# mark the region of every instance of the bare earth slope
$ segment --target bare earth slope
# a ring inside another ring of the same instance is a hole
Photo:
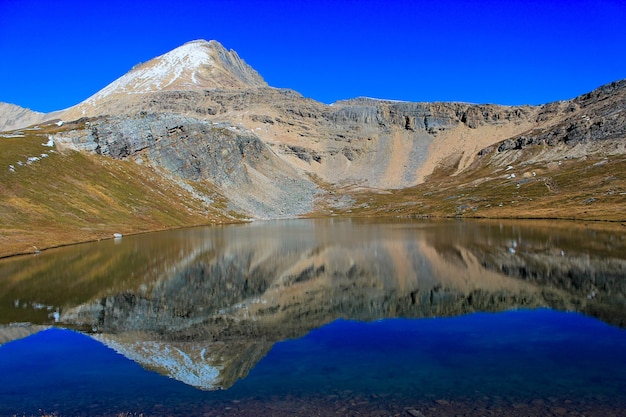
[[[326,105],[304,97],[294,91],[269,87],[257,72],[217,42],[194,41],[140,65],[78,105],[53,114],[32,116],[63,119],[63,125],[45,124],[36,129],[8,132],[0,138],[2,150],[0,210],[11,215],[3,217],[0,256],[24,251],[33,245],[41,247],[102,236],[103,230],[118,229],[117,217],[93,208],[94,192],[109,194],[107,181],[96,183],[73,168],[68,158],[66,164],[44,164],[43,157],[81,158],[95,162],[99,175],[93,178],[107,179],[118,164],[133,168],[127,186],[138,195],[144,194],[140,171],[166,188],[159,189],[168,205],[186,207],[182,212],[195,213],[189,218],[171,218],[149,225],[145,197],[125,202],[127,232],[192,224],[208,222],[242,219],[294,217],[308,215],[366,215],[505,217],[544,217],[624,221],[626,201],[626,80],[612,83],[580,97],[539,106],[506,106],[459,103],[414,103],[359,98]],[[79,220],[71,225],[41,204],[71,212]],[[47,186],[27,187],[32,175],[47,179]],[[51,152],[28,153],[45,142],[51,142]],[[15,116],[0,117],[6,126]],[[89,192],[74,193],[78,185]],[[45,225],[45,234],[33,225]]]
[[[432,173],[424,184],[399,190],[387,195],[364,193],[352,196],[356,201],[351,208],[351,214],[376,215],[382,214],[432,216],[555,218],[626,221],[626,191],[626,80],[609,84],[572,100],[547,104],[539,108],[532,128],[486,147],[476,153],[468,167],[459,166],[458,158],[449,157],[450,164],[441,166]]]

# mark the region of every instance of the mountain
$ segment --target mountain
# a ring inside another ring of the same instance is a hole
[[[0,132],[13,130],[39,123],[47,119],[47,115],[43,113],[37,112],[11,104],[5,103],[0,103]]]
[[[5,134],[0,161],[1,205],[7,239],[3,255],[71,241],[109,236],[115,228],[125,233],[220,221],[338,215],[361,216],[397,215],[406,216],[525,217],[626,221],[623,208],[626,203],[626,80],[612,83],[577,98],[538,106],[507,106],[460,103],[417,103],[357,98],[326,105],[307,98],[294,91],[269,87],[256,71],[216,41],[194,41],[138,66],[77,106],[43,117],[63,121]],[[110,182],[125,170],[127,183]],[[154,182],[147,193],[145,177]],[[161,198],[144,197],[156,192]]]
[[[240,58],[235,51],[228,51],[217,41],[196,40],[187,43],[165,54],[144,63],[138,64],[127,73],[81,103],[63,111],[47,114],[35,112],[8,103],[0,103],[0,132],[18,129],[58,117],[68,120],[72,120],[101,114],[101,107],[115,106],[118,101],[123,100],[129,95],[142,94],[164,91],[203,91],[209,89],[243,90],[258,87],[266,87],[267,84],[260,75]]]
[[[138,64],[126,74],[113,82],[83,102],[63,112],[61,117],[65,119],[72,119],[84,116],[88,117],[101,114],[101,107],[125,98],[129,95],[142,94],[166,91],[202,91],[212,89],[242,90],[268,86],[261,76],[241,59],[234,50],[228,51],[219,43],[215,41],[196,40],[187,43],[167,53],[142,64]]]
[[[157,57],[145,63],[136,65],[133,69],[81,103],[63,112],[61,117],[68,119],[101,114],[101,107],[123,100],[130,95],[151,93],[165,91],[202,91],[212,89],[244,90],[251,88],[268,86],[259,74],[242,60],[235,51],[228,51],[217,41],[195,40],[187,43],[163,55]]]

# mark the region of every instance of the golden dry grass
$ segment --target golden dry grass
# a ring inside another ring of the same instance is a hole
[[[521,218],[586,220],[626,222],[626,156],[620,155],[609,159],[599,156],[592,156],[577,160],[564,160],[559,164],[531,163],[510,171],[484,161],[455,176],[450,175],[456,168],[453,164],[436,170],[428,179],[426,183],[410,188],[388,192],[365,190],[349,193],[356,201],[353,207],[342,210],[334,210],[334,215],[369,216],[448,217],[481,218]],[[317,215],[329,215],[329,209],[321,204]],[[512,173],[516,174],[514,178],[509,178]]]
[[[62,151],[41,145],[47,141],[46,129],[42,131],[24,131],[24,137],[0,138],[0,257],[14,254],[34,252],[34,247],[41,249],[72,243],[110,238],[116,233],[128,234],[229,221],[233,220],[223,214],[224,200],[209,184],[201,184],[202,190],[214,200],[214,204],[207,206],[175,181],[168,179],[152,168],[138,164],[133,161],[122,161],[74,151]],[[29,163],[29,158],[40,158]]]

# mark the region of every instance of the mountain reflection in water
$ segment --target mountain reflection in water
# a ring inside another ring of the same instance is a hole
[[[386,318],[412,318],[456,316],[474,312],[495,312],[518,308],[548,307],[557,310],[581,312],[622,328],[626,322],[626,239],[623,231],[599,224],[593,227],[575,223],[509,222],[475,221],[426,222],[343,220],[298,220],[172,231],[49,250],[35,256],[0,260],[0,323],[28,322],[79,329],[148,369],[156,371],[203,390],[227,388],[246,376],[277,342],[304,336],[312,330],[339,319],[370,321]],[[41,328],[14,325],[0,327],[0,342],[20,338]]]

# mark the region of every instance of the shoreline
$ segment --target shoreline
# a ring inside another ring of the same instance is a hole
[[[626,219],[603,219],[564,217],[541,217],[521,216],[517,217],[499,216],[490,217],[484,216],[450,216],[409,214],[392,216],[348,215],[344,214],[338,215],[328,215],[310,214],[295,218],[299,219],[349,218],[370,219],[394,219],[446,221],[458,220],[477,221],[506,221],[519,222],[528,221],[568,223],[590,223],[594,225],[606,225],[626,227]],[[17,242],[13,243],[3,244],[3,248],[6,252],[0,251],[0,261],[21,256],[36,255],[47,250],[83,244],[115,239],[114,232],[106,234],[102,233],[94,233],[92,237],[84,239],[71,239],[71,236],[80,236],[80,232],[68,232],[68,239],[45,245],[31,245]],[[247,221],[238,220],[176,226],[143,230],[128,230],[122,233],[122,237],[175,230],[179,230],[200,227],[212,227],[221,225],[242,224],[251,222],[256,220],[252,219]],[[24,238],[36,242],[37,233]],[[28,247],[37,249],[30,251],[16,249],[19,247]],[[272,221],[279,221],[284,219],[265,219]],[[50,233],[42,233],[44,237]],[[112,231],[116,228],[107,228]]]

